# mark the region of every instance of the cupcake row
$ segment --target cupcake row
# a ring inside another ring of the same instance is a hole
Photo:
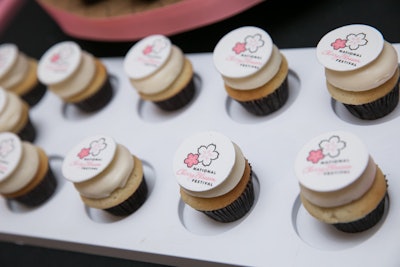
[[[342,104],[356,117],[365,120],[374,120],[385,116],[395,109],[399,100],[398,78],[399,80],[398,56],[395,48],[385,40],[378,30],[368,25],[353,24],[344,26],[333,30],[322,37],[316,48],[316,56],[325,70],[326,86],[333,99]],[[109,103],[113,93],[107,69],[101,61],[89,53],[81,49],[77,43],[66,41],[57,44],[48,49],[38,62],[27,56],[12,44],[4,44],[0,46],[0,54],[2,61],[0,65],[0,86],[20,96],[31,106],[39,102],[47,89],[58,96],[66,103],[73,104],[86,113],[99,110]],[[281,108],[288,100],[288,76],[290,64],[274,43],[268,33],[258,27],[246,26],[234,30],[228,33],[217,43],[213,52],[214,67],[221,76],[227,95],[245,108],[248,112],[257,116],[265,116]],[[177,46],[166,37],[161,35],[151,35],[137,42],[127,53],[123,63],[124,71],[132,86],[143,100],[152,102],[162,110],[169,111],[180,109],[193,100],[196,90],[196,85],[193,80],[195,71],[191,62]]]
[[[371,228],[379,222],[384,214],[389,182],[383,172],[368,151],[367,147],[360,138],[352,133],[343,131],[334,131],[324,133],[313,138],[299,151],[293,164],[303,207],[317,220],[332,225],[338,230],[348,233],[362,232]],[[252,163],[242,151],[241,147],[224,134],[213,131],[197,133],[185,138],[177,148],[170,163],[173,171],[171,175],[179,186],[179,192],[170,192],[170,194],[179,194],[184,204],[219,223],[230,223],[243,218],[252,208],[255,202],[255,179],[252,169]],[[72,183],[85,206],[112,214],[121,218],[131,215],[145,203],[148,193],[148,189],[142,160],[130,152],[125,145],[116,142],[112,137],[105,135],[93,135],[79,141],[64,157],[61,170],[63,178]],[[27,141],[23,141],[15,134],[8,132],[0,133],[0,193],[4,199],[15,201],[29,207],[40,206],[56,192],[57,184],[47,156],[43,149]]]

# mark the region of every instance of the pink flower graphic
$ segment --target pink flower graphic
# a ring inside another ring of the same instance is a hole
[[[82,149],[78,154],[77,156],[81,159],[82,159],[89,155],[90,153],[90,148],[82,148]]]
[[[94,156],[97,156],[101,151],[105,149],[107,145],[104,138],[99,138],[101,139],[91,142],[90,147],[90,154]]]
[[[327,140],[322,140],[319,145],[319,146],[321,149],[323,154],[333,158],[339,156],[340,152],[340,151],[346,147],[346,143],[345,142],[340,140],[339,136],[332,136]]]
[[[345,48],[346,46],[346,44],[347,40],[338,38],[338,39],[335,40],[335,42],[331,43],[331,45],[334,49],[335,50],[342,49],[340,48]]]
[[[199,163],[198,159],[199,155],[197,154],[189,153],[187,156],[187,157],[184,161],[184,162],[190,169],[193,165],[197,165]]]
[[[246,51],[246,43],[242,43],[238,42],[239,43],[236,43],[234,47],[231,49],[237,54],[239,54],[245,51]]]
[[[53,63],[57,62],[60,58],[60,54],[56,53],[52,55],[50,59],[51,62]]]
[[[317,150],[313,150],[309,152],[309,156],[307,157],[307,161],[309,161],[315,164],[319,162],[320,160],[324,158],[324,154],[323,154],[321,149]]]
[[[367,44],[368,41],[365,39],[366,35],[365,33],[360,33],[358,34],[350,34],[347,36],[347,40],[346,44],[351,50],[355,50],[359,48],[359,46],[363,46]]]
[[[153,48],[151,45],[149,45],[145,47],[143,51],[143,54],[146,55],[150,54],[152,52]]]

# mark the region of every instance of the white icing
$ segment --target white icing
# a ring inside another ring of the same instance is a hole
[[[170,55],[164,64],[158,67],[156,71],[145,77],[141,79],[136,79],[130,78],[130,81],[133,87],[138,91],[145,94],[155,94],[161,92],[171,85],[174,82],[181,72],[183,68],[185,58],[183,52],[179,48],[172,44]]]
[[[178,148],[175,154],[173,162],[173,168],[177,181],[181,187],[189,191],[198,192],[204,192],[213,190],[226,181],[231,173],[236,161],[235,145],[226,137],[218,132],[206,132],[198,133],[184,140]],[[216,192],[220,191],[216,189]]]
[[[8,43],[0,45],[0,79],[8,72],[9,72],[12,67],[15,63],[17,59],[19,50],[18,51],[18,47],[15,44]]]
[[[273,45],[272,40],[268,33],[260,28],[251,26],[246,26],[235,29],[224,36],[221,39],[217,44],[213,52],[213,61],[216,68],[222,76],[233,78],[241,78],[253,75],[255,73],[266,64],[270,57],[273,49]]]
[[[90,83],[93,78],[95,74],[96,69],[96,65],[94,57],[90,54],[83,51],[82,54],[82,58],[81,62],[77,68],[75,72],[74,72],[65,80],[59,83],[53,84],[47,87],[52,91],[59,96],[64,99],[74,96],[85,90]]]
[[[235,148],[235,162],[231,172],[224,182],[215,188],[207,191],[201,192],[191,191],[183,188],[187,193],[193,196],[201,197],[206,198],[210,198],[220,196],[225,194],[229,192],[238,184],[242,177],[245,169],[245,158],[240,149],[237,145],[233,143]]]
[[[249,90],[254,89],[261,86],[265,84],[273,78],[277,73],[282,62],[282,58],[278,49],[274,44],[272,53],[270,58],[266,64],[257,72],[250,76],[245,77],[241,78],[233,78],[227,77],[222,75],[224,82],[229,86],[235,89],[244,90]]]
[[[16,192],[21,189],[28,185],[35,176],[39,168],[39,154],[35,146],[27,142],[22,142],[22,156],[17,167],[15,169],[7,178],[7,179],[0,183],[0,193],[4,194],[8,194]]]
[[[338,71],[348,71],[360,68],[372,62],[381,52],[383,48],[384,39],[381,33],[371,26],[359,24],[353,24],[351,25],[346,25],[333,30],[322,37],[317,46],[316,51],[317,57],[320,63],[326,68]]]
[[[62,172],[65,178],[70,181],[76,183],[87,181],[95,177],[105,170],[112,161],[115,155],[117,144],[112,138],[104,135],[94,135],[86,138],[68,152],[63,162],[62,168]]]
[[[368,164],[369,158],[369,154],[366,147],[356,135],[347,132],[339,131],[335,131],[322,134],[314,138],[303,147],[298,154],[295,163],[295,169],[296,175],[301,185],[311,190],[321,192],[330,192],[340,190],[355,182],[362,174],[365,170]]]
[[[394,47],[386,41],[384,47],[381,53],[374,61],[363,67],[352,71],[336,71],[328,69],[325,69],[326,78],[329,83],[344,90],[353,91],[363,91],[375,88],[383,84],[392,77],[398,67],[398,56]]]
[[[50,85],[62,82],[67,79],[68,79],[71,74],[75,72],[79,65],[81,61],[82,57],[82,53],[81,49],[77,43],[70,41],[65,41],[56,44],[47,50],[40,59],[38,64],[38,68],[37,72],[38,78],[43,84]]]
[[[18,53],[16,61],[7,73],[1,78],[0,83],[1,86],[6,89],[9,89],[21,82],[23,81],[28,72],[29,68],[29,64],[28,59],[23,53]]]
[[[6,98],[4,103],[5,103],[4,107],[0,113],[0,130],[1,132],[8,131],[13,131],[20,121],[23,111],[23,104],[20,98],[15,94],[11,92],[6,92]]]
[[[95,198],[95,199],[108,197],[115,189],[124,187],[129,177],[133,170],[134,166],[134,162],[131,154],[128,149],[118,143],[114,158],[107,168],[100,173],[95,177],[89,180],[82,182],[78,183],[74,183],[74,185],[81,195],[91,198]]]
[[[311,202],[318,206],[323,207],[334,207],[346,204],[358,199],[368,191],[372,184],[373,184],[376,172],[376,165],[372,158],[373,157],[369,157],[369,161],[367,166],[365,170],[362,174],[358,179],[348,186],[342,189],[336,191],[328,192],[319,192],[308,189],[301,185],[301,191],[303,196]]]

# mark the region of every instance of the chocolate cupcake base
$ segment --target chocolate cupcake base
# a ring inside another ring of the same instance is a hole
[[[201,211],[209,217],[219,222],[227,223],[235,221],[245,216],[250,210],[254,203],[255,198],[253,182],[252,171],[250,171],[250,178],[243,193],[233,202],[227,206],[223,208],[217,210],[207,211]]]
[[[30,118],[29,116],[26,124],[17,134],[21,139],[22,140],[30,142],[34,142],[34,141],[36,138],[36,130]]]
[[[195,86],[194,79],[192,78],[185,88],[179,92],[179,93],[172,97],[168,99],[162,101],[158,101],[154,102],[158,107],[164,110],[168,111],[172,111],[177,110],[181,108],[190,102],[193,98],[195,94]]]
[[[116,206],[106,209],[104,210],[114,215],[119,216],[126,216],[131,214],[141,207],[141,206],[145,201],[147,197],[148,192],[148,188],[145,180],[144,176],[137,190],[127,199],[123,202]]]
[[[75,102],[74,105],[84,112],[94,112],[99,110],[108,104],[111,100],[113,95],[113,91],[109,76],[107,77],[104,82],[104,83],[100,89],[94,94],[88,98],[85,99],[78,102]]]
[[[358,220],[351,222],[345,223],[341,223],[333,224],[334,227],[339,230],[343,232],[350,233],[357,233],[365,231],[371,228],[377,224],[381,219],[384,213],[386,195],[381,201],[375,209],[364,217]]]
[[[57,187],[57,181],[50,167],[51,166],[48,166],[48,170],[44,178],[43,179],[36,187],[26,194],[12,199],[16,201],[30,207],[35,207],[40,205],[47,201],[54,193]]]
[[[26,93],[22,95],[21,96],[22,99],[31,107],[35,106],[43,97],[45,94],[47,90],[47,88],[44,84],[38,83],[37,84],[33,89]]]
[[[360,105],[356,105],[344,104],[346,108],[351,114],[360,119],[367,120],[373,120],[381,118],[385,116],[394,110],[398,104],[399,100],[399,83],[397,82],[395,87],[385,96],[378,99],[372,102]]]
[[[272,93],[262,98],[254,100],[248,101],[236,101],[239,103],[249,112],[255,115],[259,116],[263,116],[268,115],[281,108],[287,101],[289,95],[288,84],[288,78],[286,77],[281,85]]]

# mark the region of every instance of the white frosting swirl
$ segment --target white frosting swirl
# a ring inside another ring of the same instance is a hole
[[[368,191],[372,184],[374,180],[377,168],[375,163],[371,156],[369,159],[368,164],[365,170],[360,176],[360,177],[351,184],[342,189],[336,191],[328,192],[318,192],[307,188],[300,184],[301,190],[302,195],[308,200],[312,203],[318,206],[323,207],[335,207],[346,204],[358,199]]]
[[[134,79],[130,78],[130,81],[133,87],[138,91],[144,94],[156,94],[163,91],[173,83],[182,71],[184,63],[184,55],[182,51],[176,45],[172,45],[170,54],[168,58],[164,64],[154,73],[141,79]]]
[[[396,50],[392,45],[385,41],[383,49],[379,56],[372,62],[361,68],[350,71],[336,71],[325,68],[326,80],[331,84],[341,89],[349,91],[366,91],[377,87],[383,84],[392,77],[398,67],[398,56]]]
[[[242,90],[249,90],[257,88],[265,84],[269,81],[275,76],[278,71],[282,61],[282,58],[278,49],[274,44],[271,56],[267,63],[258,71],[250,76],[245,77],[241,78],[234,78],[223,76],[222,77],[225,83],[229,86],[235,89]]]
[[[95,60],[93,56],[86,52],[82,51],[82,59],[78,67],[72,74],[72,75],[65,80],[59,83],[49,85],[49,89],[62,98],[67,99],[78,94],[84,90],[89,84],[93,78],[95,74],[96,68]]]
[[[242,177],[245,169],[245,164],[246,160],[240,148],[234,143],[233,143],[235,151],[235,162],[233,167],[228,177],[218,186],[210,190],[206,191],[201,191],[197,192],[188,190],[183,187],[181,188],[189,194],[193,196],[206,198],[210,198],[220,196],[229,192],[238,184]]]
[[[13,131],[18,124],[21,118],[23,111],[23,104],[19,97],[14,93],[10,92],[6,92],[5,99],[6,97],[4,105],[5,104],[4,108],[2,108],[0,115],[0,130],[1,132],[8,131]]]
[[[16,168],[5,180],[0,183],[0,194],[8,194],[16,192],[22,189],[29,184],[36,174],[38,170],[39,166],[39,155],[38,151],[35,146],[27,142],[22,142],[22,156]]]
[[[89,180],[82,182],[78,183],[74,183],[74,185],[81,195],[90,198],[94,198],[96,199],[108,197],[115,189],[124,187],[129,177],[133,170],[134,166],[134,162],[131,154],[128,149],[118,143],[116,150],[115,156],[110,164],[105,170],[95,177]]]
[[[24,78],[28,72],[29,67],[29,63],[28,59],[24,54],[20,52],[17,57],[16,61],[8,72],[2,77],[0,81],[0,85],[4,88],[8,90],[19,83],[23,81]]]

